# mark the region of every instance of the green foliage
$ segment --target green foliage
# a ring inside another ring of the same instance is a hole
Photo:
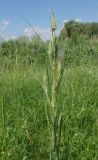
[[[36,71],[34,67],[32,67],[27,70],[15,68],[14,70],[4,73],[0,79],[0,115],[2,111],[2,103],[4,108],[5,123],[4,127],[5,131],[5,142],[4,139],[4,135],[2,131],[2,116],[0,116],[0,160],[12,160],[31,159],[37,160],[49,159],[49,155],[50,149],[49,150],[50,143],[49,128],[48,130],[46,115],[44,107],[44,94],[42,89],[38,81],[34,78],[36,75],[35,71],[39,73],[39,78],[43,73],[38,67]],[[98,141],[98,79],[98,68],[94,66],[88,67],[81,66],[79,67],[74,67],[67,69],[64,75],[61,88],[59,94],[58,105],[64,107],[63,118],[63,129],[61,139],[60,151],[63,159],[72,160],[78,160],[97,159],[98,157],[97,147]]]
[[[61,37],[63,37],[63,39],[66,39],[66,37],[76,37],[82,34],[84,36],[91,37],[95,36],[98,37],[98,23],[87,23],[77,22],[73,20],[70,20],[72,21],[67,21],[69,22],[65,23],[63,30],[61,32]]]
[[[12,41],[14,40],[6,41],[8,42],[3,42],[1,43],[0,54],[2,59],[4,58],[5,60],[5,56],[9,61],[11,60],[14,64],[17,60],[19,64],[21,62],[23,65],[27,63],[30,65],[30,64],[34,64],[36,60],[38,60],[37,63],[42,63],[43,60],[43,63],[47,55],[46,51],[46,47],[44,43],[43,44],[39,41],[40,40],[36,38],[32,38],[32,40],[24,39],[24,37],[20,37],[19,39]]]
[[[48,55],[47,56],[49,42],[43,43],[38,40],[34,38],[30,41],[24,38],[20,38],[14,41],[2,42],[0,45],[0,116],[0,160],[48,160],[50,151],[50,135],[49,128],[47,124],[47,119],[46,112],[44,107],[47,102],[44,92],[41,86],[44,84],[43,77],[46,73],[46,67]],[[63,108],[62,121],[63,121],[62,128],[61,138],[60,149],[61,160],[98,160],[98,41],[97,37],[89,38],[89,39],[85,36],[81,35],[77,35],[77,39],[74,36],[66,39],[62,42],[60,38],[61,37],[57,38],[58,54],[58,59],[61,60],[64,55],[65,57],[65,64],[64,75],[59,90],[57,97],[57,103],[60,109]],[[49,91],[49,97],[50,95],[50,89]]]

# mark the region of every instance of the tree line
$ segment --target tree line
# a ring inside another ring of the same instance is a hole
[[[98,34],[98,23],[96,22],[88,23],[76,22],[75,20],[71,20],[65,23],[63,28],[60,34],[60,36],[64,39],[66,39],[66,37],[76,37],[81,35],[85,36],[89,38],[96,36],[97,38]]]

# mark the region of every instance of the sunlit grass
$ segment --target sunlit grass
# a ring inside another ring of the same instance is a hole
[[[4,136],[2,132],[3,121],[2,120],[2,115],[0,118],[0,156],[1,160],[5,159],[5,154],[7,160],[30,159],[48,159],[50,148],[49,150],[50,142],[49,133],[45,111],[44,104],[44,95],[43,90],[40,85],[36,78],[36,74],[34,68],[29,68],[29,77],[28,75],[28,71],[16,69],[18,70],[9,71],[3,74],[0,78],[0,116],[2,111],[2,100],[4,106],[5,114],[5,142],[3,138]],[[70,159],[77,160],[80,158],[81,160],[85,159],[96,159],[97,155],[97,147],[98,139],[97,141],[98,134],[97,130],[98,126],[98,120],[97,116],[98,108],[98,67],[92,67],[90,68],[81,66],[81,67],[70,68],[65,70],[64,77],[63,76],[62,86],[60,90],[58,102],[59,106],[63,102],[64,107],[65,107],[63,115],[63,130],[61,140],[61,151],[62,159]],[[42,72],[39,72],[42,76]]]

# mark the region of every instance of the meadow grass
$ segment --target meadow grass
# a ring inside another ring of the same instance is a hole
[[[76,41],[69,39],[61,43],[55,34],[56,24],[53,14],[51,21],[51,27],[52,37],[49,46],[49,52],[47,43],[42,45],[34,43],[31,47],[31,42],[24,42],[19,43],[18,41],[1,44],[0,49],[0,94],[0,160],[66,160],[98,160],[98,52],[97,54],[98,44],[91,40],[86,40],[82,37]],[[32,47],[34,49],[32,54]],[[38,55],[37,49],[40,53]],[[15,48],[15,54],[13,51]]]
[[[50,145],[50,140],[49,129],[47,123],[47,119],[45,111],[44,100],[44,93],[42,87],[36,79],[35,68],[31,67],[30,66],[29,70],[25,70],[19,68],[8,71],[4,73],[0,77],[0,116],[0,134],[0,160],[26,160],[34,159],[38,160],[49,159]],[[58,102],[59,105],[64,105],[63,120],[62,133],[61,137],[60,152],[62,156],[62,159],[75,160],[85,160],[89,159],[92,160],[96,160],[98,156],[97,148],[98,140],[98,104],[98,70],[97,66],[85,67],[87,66],[81,66],[77,67],[70,67],[65,70],[59,95]],[[40,77],[44,75],[43,71],[37,69]],[[27,75],[29,71],[29,76]]]

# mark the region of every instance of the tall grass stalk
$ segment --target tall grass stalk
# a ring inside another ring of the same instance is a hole
[[[2,144],[3,142],[2,149],[2,160],[5,160],[6,158],[6,134],[5,121],[5,114],[4,101],[4,97],[2,93],[2,100],[1,104],[2,110]]]
[[[51,40],[49,46],[49,52],[48,56],[49,60],[46,77],[45,78],[45,86],[44,86],[46,98],[47,100],[47,104],[48,104],[46,109],[47,113],[47,117],[49,126],[50,136],[51,146],[50,156],[50,160],[59,160],[61,159],[60,150],[61,131],[62,129],[62,107],[61,109],[58,105],[57,99],[59,91],[59,86],[61,82],[62,76],[64,70],[63,67],[64,67],[63,63],[61,64],[58,57],[58,46],[57,42],[58,40],[55,33],[56,29],[56,23],[54,15],[54,13],[51,18]]]

